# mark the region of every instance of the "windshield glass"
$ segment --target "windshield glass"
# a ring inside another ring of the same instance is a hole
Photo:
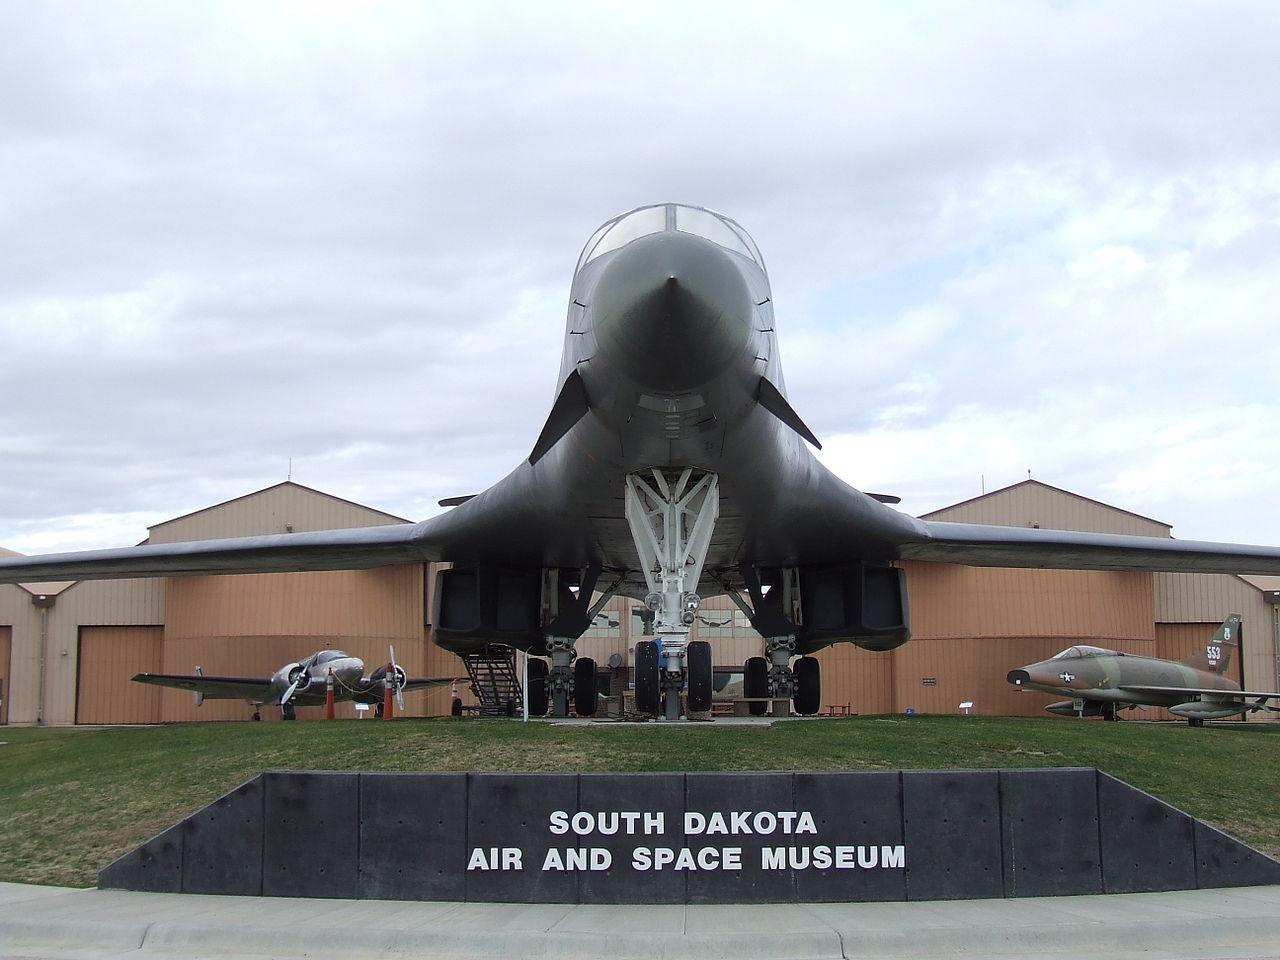
[[[587,255],[584,263],[617,249],[636,239],[663,231],[666,226],[666,211],[664,205],[639,209],[622,216],[601,232],[599,238]]]
[[[678,206],[676,210],[676,228],[681,231],[703,237],[751,259],[756,259],[748,245],[728,221],[706,210],[692,207]]]
[[[1066,649],[1053,656],[1052,660],[1097,656],[1100,655],[1115,655],[1115,651],[1110,650],[1094,646],[1082,645],[1077,645]]]
[[[336,650],[329,650],[318,653],[313,660],[317,664],[322,664],[334,661],[340,659],[344,659],[348,656],[345,652]]]
[[[673,204],[662,204],[639,208],[617,217],[598,228],[585,246],[578,265],[578,269],[600,256],[618,249],[634,240],[670,229],[677,230],[704,238],[753,261],[763,269],[764,263],[758,249],[745,230],[733,221],[721,215],[702,208]]]

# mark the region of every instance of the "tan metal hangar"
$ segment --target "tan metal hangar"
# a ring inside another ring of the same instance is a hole
[[[190,673],[199,665],[207,675],[263,676],[320,648],[342,649],[374,665],[385,661],[391,646],[410,675],[466,677],[461,659],[431,643],[432,564],[404,564],[363,570],[90,581],[56,584],[0,585],[0,723],[53,725],[250,719],[253,709],[241,701],[209,701],[198,707],[190,693],[129,682],[135,673]],[[1077,642],[1174,660],[1198,649],[1229,612],[1243,616],[1243,639],[1238,678],[1247,689],[1276,691],[1280,661],[1280,577],[992,568],[903,560],[911,591],[913,640],[893,650],[878,653],[842,643],[821,651],[823,713],[958,713],[965,702],[974,714],[1038,716],[1051,697],[1012,688],[1004,676],[1015,665],[1041,660]],[[155,543],[406,523],[402,518],[287,481],[150,527],[148,542]],[[1034,480],[1028,480],[928,514],[926,519],[1080,531],[1169,537],[1171,526]],[[636,601],[614,597],[577,647],[603,667],[615,692],[626,689],[633,646],[642,629]],[[725,596],[704,602],[695,633],[712,644],[717,671],[727,674],[761,651],[762,639]],[[406,714],[448,715],[452,696],[448,686],[407,694]],[[322,708],[300,707],[299,719],[322,717]],[[338,716],[356,716],[353,703],[339,704]],[[1165,711],[1152,709],[1140,717],[1173,719]],[[464,681],[459,687],[464,701],[474,700]],[[263,718],[277,719],[280,711],[263,708]]]

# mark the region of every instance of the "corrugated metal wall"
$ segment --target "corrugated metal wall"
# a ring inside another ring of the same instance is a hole
[[[83,724],[154,723],[160,719],[160,688],[131,682],[137,672],[156,672],[160,671],[163,628],[157,626],[91,627],[81,628],[79,641],[80,681],[77,693],[76,722]]]
[[[8,707],[11,673],[11,628],[7,626],[0,626],[0,725],[8,724]]]
[[[904,563],[911,600],[912,627],[915,638],[1035,636],[1080,639],[1084,638],[1154,640],[1154,604],[1152,574],[1117,571],[1073,571],[974,567],[922,562]]]

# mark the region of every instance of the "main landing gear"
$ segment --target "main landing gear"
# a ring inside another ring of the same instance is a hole
[[[594,716],[598,709],[598,669],[594,658],[577,657],[573,639],[566,637],[547,637],[546,644],[552,662],[549,671],[543,674],[541,668],[536,672],[530,669],[530,715],[544,715],[549,704],[553,718],[569,717],[570,704],[578,716]],[[531,669],[536,661],[530,660]]]
[[[744,695],[749,701],[749,712],[755,716],[764,716],[769,710],[771,700],[791,700],[792,707],[798,715],[815,715],[820,708],[821,698],[820,664],[816,658],[809,656],[799,657],[792,665],[789,658],[794,651],[794,638],[768,638],[765,643],[767,656],[749,658],[744,665]]]

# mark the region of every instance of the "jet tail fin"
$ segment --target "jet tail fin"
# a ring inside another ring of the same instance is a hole
[[[1230,614],[1202,649],[1195,654],[1180,661],[1181,664],[1197,669],[1222,675],[1230,663],[1232,654],[1238,647],[1241,618],[1240,614]]]
[[[547,420],[528,458],[529,464],[535,464],[589,411],[590,406],[584,383],[579,372],[575,369],[566,380],[557,396]]]

